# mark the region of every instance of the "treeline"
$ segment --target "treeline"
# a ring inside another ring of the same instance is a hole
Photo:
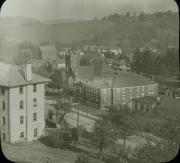
[[[134,52],[134,55],[132,63],[132,71],[133,71],[137,73],[142,73],[140,72],[147,73],[153,75],[159,75],[165,77],[175,76],[179,76],[179,49],[172,48],[168,48],[166,51],[165,55],[153,55],[153,54],[148,48],[141,52],[140,51],[138,47]]]
[[[14,17],[8,16],[2,17],[0,16],[1,27],[2,26],[6,26],[4,27],[9,26],[31,26],[42,25],[42,22],[40,20],[36,20],[32,18],[23,16],[18,16]]]
[[[174,13],[170,10],[164,13],[160,12],[150,14],[142,12],[138,15],[134,12],[132,16],[128,11],[125,15],[116,13],[113,15],[106,16],[101,19],[104,20],[115,22],[114,26],[110,29],[101,33],[100,35],[96,35],[95,38],[91,39],[90,42],[94,42],[91,44],[102,45],[107,46],[116,45],[122,48],[124,53],[135,48],[140,47],[152,47],[156,48],[163,53],[164,53],[166,48],[170,45],[178,46],[179,36],[178,38],[179,28],[179,17],[178,13]]]

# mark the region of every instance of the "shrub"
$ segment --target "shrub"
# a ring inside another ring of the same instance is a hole
[[[75,159],[74,163],[90,163],[90,157],[87,155],[83,153],[82,154],[78,154],[76,157],[76,161]]]

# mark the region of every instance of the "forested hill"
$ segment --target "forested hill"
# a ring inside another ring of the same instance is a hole
[[[108,21],[115,22],[114,26],[112,27],[108,30],[102,32],[102,34],[98,35],[93,39],[88,42],[91,44],[102,45],[106,46],[111,45],[116,45],[122,48],[124,52],[128,51],[137,47],[151,47],[156,48],[161,51],[166,50],[167,47],[172,45],[174,46],[178,46],[179,32],[179,20],[178,13],[174,13],[170,10],[164,13],[160,12],[152,14],[146,14],[142,12],[138,15],[137,16],[134,12],[131,16],[129,12],[124,15],[118,14],[116,13],[113,15],[106,16],[102,18],[102,20],[106,20]]]

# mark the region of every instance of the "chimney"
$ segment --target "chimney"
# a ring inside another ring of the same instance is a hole
[[[160,102],[160,97],[158,95],[156,98],[157,102]]]
[[[142,76],[142,71],[141,74]]]
[[[32,79],[32,68],[30,63],[27,63],[25,69],[25,77],[26,81],[31,81]]]

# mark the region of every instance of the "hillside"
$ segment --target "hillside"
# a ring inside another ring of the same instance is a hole
[[[89,39],[94,37],[95,35],[99,34],[103,31],[112,27],[114,23],[109,21],[102,21],[104,20],[99,21],[95,21],[91,20],[93,21],[86,21],[71,23],[55,24],[47,25],[31,26],[27,26],[11,27],[1,28],[0,30],[0,34],[4,34],[7,41],[8,40],[19,40],[17,41],[27,40],[32,42],[36,44],[38,44],[44,41],[49,41],[52,45],[56,42],[71,42],[77,40]]]

